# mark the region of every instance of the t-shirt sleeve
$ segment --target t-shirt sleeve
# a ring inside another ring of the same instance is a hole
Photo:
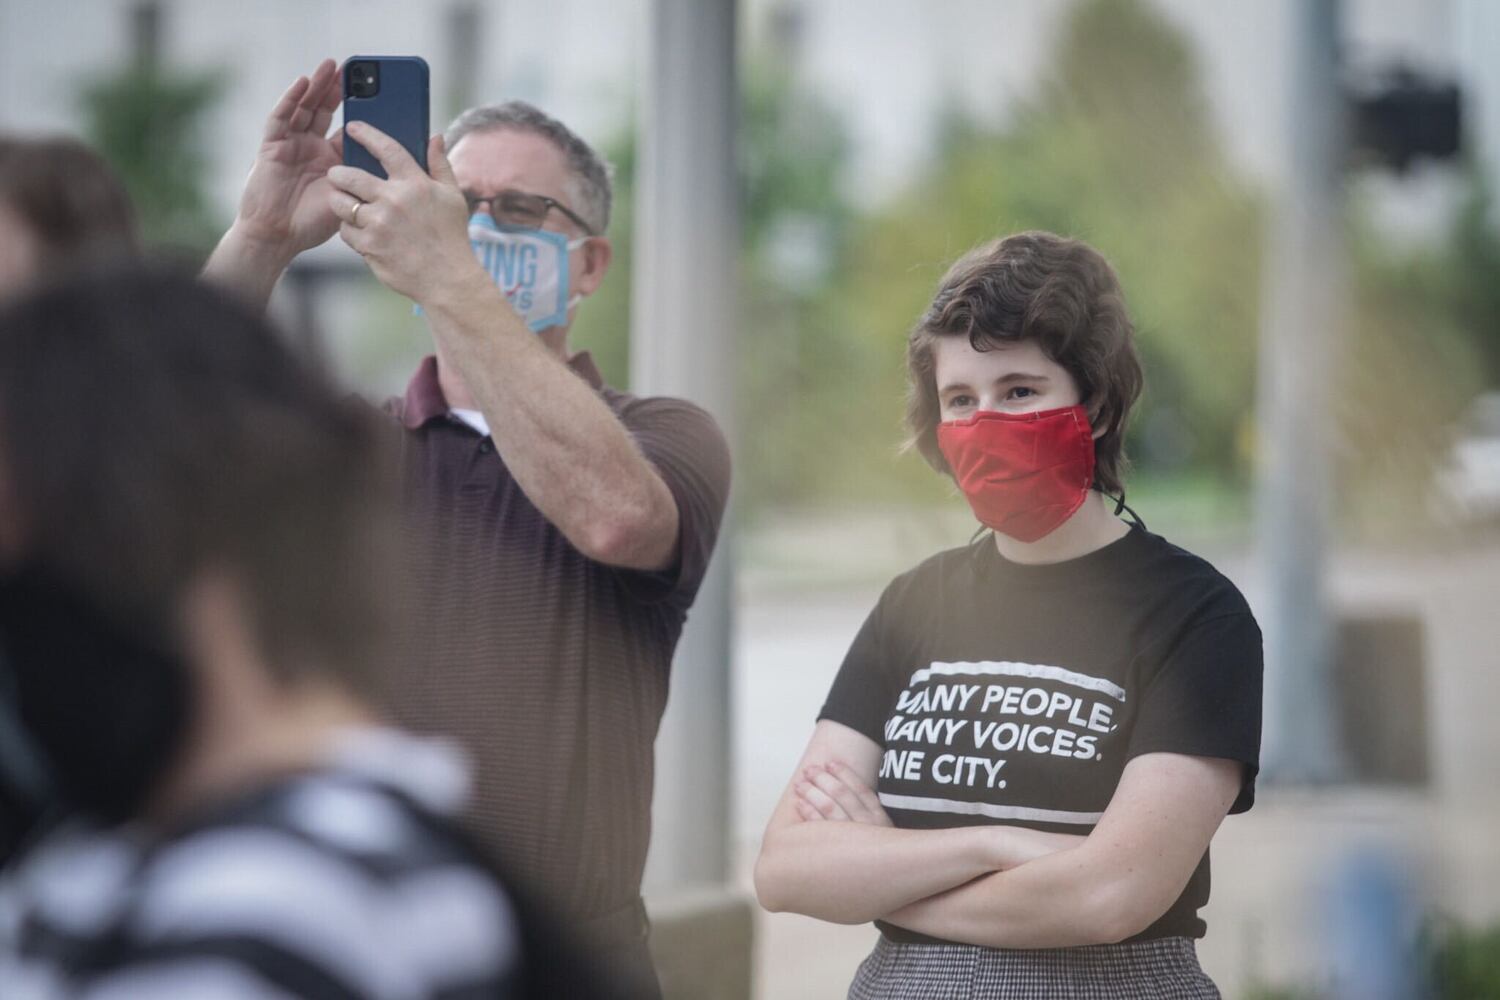
[[[1216,616],[1190,627],[1174,644],[1157,674],[1146,685],[1127,752],[1130,758],[1146,753],[1165,752],[1238,760],[1245,765],[1243,784],[1230,812],[1245,812],[1253,804],[1261,737],[1263,666],[1261,633],[1252,615],[1245,611]]]
[[[704,577],[716,543],[730,489],[730,456],[727,442],[712,416],[701,408],[684,400],[660,397],[632,401],[619,415],[644,455],[668,487],[676,504],[679,520],[677,558],[666,570],[651,572],[622,569],[616,573],[631,596],[648,603],[670,602],[685,610],[691,604]]]
[[[819,721],[827,719],[852,728],[879,744],[884,745],[883,727],[891,709],[890,638],[885,627],[888,590],[863,623],[845,656],[818,717]]]

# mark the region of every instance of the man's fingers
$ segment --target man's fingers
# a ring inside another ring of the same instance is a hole
[[[338,107],[342,99],[343,90],[342,81],[342,75],[331,59],[327,61],[333,69],[328,86],[325,91],[324,98],[321,105],[323,109],[331,112]]]
[[[346,134],[366,148],[385,169],[389,177],[408,177],[414,174],[425,176],[409,153],[395,140],[367,122],[355,121],[346,124]]]
[[[343,155],[344,137],[344,129],[341,127],[328,138],[336,155],[342,160]]]
[[[363,169],[336,164],[327,171],[327,178],[332,187],[364,202],[377,201],[385,182]]]
[[[338,85],[338,67],[332,59],[324,59],[311,75],[308,89],[301,99],[301,106],[314,113],[325,107],[330,93],[337,94],[340,89]]]
[[[333,109],[318,107],[308,128],[309,132],[315,135],[322,135],[327,132],[333,117]]]
[[[268,141],[281,138],[285,135],[293,114],[310,84],[308,77],[299,76],[289,87],[278,101],[268,118],[263,138]]]
[[[340,226],[339,232],[341,237],[347,245],[363,256],[368,253],[369,247],[367,242],[370,238],[366,232],[352,225],[347,221],[343,221]]]
[[[365,212],[363,223],[367,225],[370,219],[370,210],[367,203],[361,199],[342,191],[336,190],[331,190],[328,195],[328,204],[332,213],[341,220],[358,228],[365,228],[358,216],[361,211]]]

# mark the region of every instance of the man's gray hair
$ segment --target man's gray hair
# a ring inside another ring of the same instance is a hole
[[[451,153],[461,139],[472,133],[511,129],[540,136],[548,140],[564,155],[572,177],[570,186],[573,203],[569,207],[590,224],[596,234],[603,234],[608,226],[612,205],[612,166],[587,143],[564,124],[527,102],[513,100],[502,103],[471,108],[458,115],[444,132],[445,149]]]

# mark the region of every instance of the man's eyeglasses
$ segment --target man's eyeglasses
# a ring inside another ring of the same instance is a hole
[[[464,193],[471,216],[479,203],[487,201],[489,205],[489,213],[498,224],[540,228],[550,210],[556,209],[573,222],[589,236],[597,235],[592,227],[577,214],[555,199],[546,196],[508,189],[499,192],[492,196],[483,196],[468,192]]]

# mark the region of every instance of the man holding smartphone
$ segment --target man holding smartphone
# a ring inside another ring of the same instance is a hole
[[[478,788],[469,818],[480,835],[544,893],[615,973],[647,995],[656,992],[639,889],[648,844],[654,741],[665,702],[672,654],[716,540],[730,481],[728,447],[709,414],[681,399],[633,397],[605,386],[588,354],[570,354],[566,339],[577,304],[598,288],[610,266],[608,170],[595,152],[562,124],[521,102],[468,110],[429,145],[426,172],[393,139],[359,122],[347,132],[382,163],[387,180],[341,164],[342,134],[325,138],[341,94],[336,66],[328,60],[289,88],[271,115],[236,218],[204,272],[263,303],[292,257],[337,233],[367,261],[378,280],[421,306],[436,348],[389,410],[400,429],[412,550],[406,573],[414,628],[390,687],[392,710],[409,726],[457,737],[475,758]]]

